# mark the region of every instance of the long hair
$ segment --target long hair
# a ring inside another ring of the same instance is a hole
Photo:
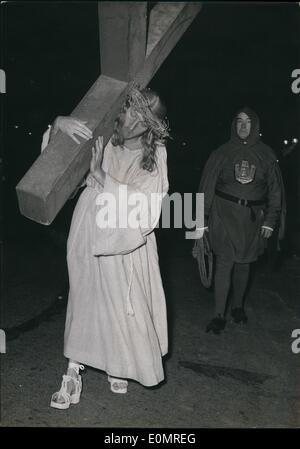
[[[115,121],[114,130],[111,141],[114,146],[122,146],[124,143],[124,138],[122,132],[122,128],[124,121],[124,114],[127,108],[133,105],[141,114],[143,118],[143,122],[147,127],[147,129],[141,137],[143,149],[143,153],[141,163],[141,167],[145,170],[152,172],[156,165],[156,153],[157,147],[160,143],[164,144],[165,139],[168,135],[167,126],[163,121],[166,115],[166,107],[156,92],[148,88],[140,91],[134,89],[132,94],[128,98],[123,107],[118,117]]]

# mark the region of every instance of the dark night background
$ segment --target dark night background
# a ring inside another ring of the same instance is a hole
[[[256,110],[261,120],[262,139],[279,152],[284,138],[299,137],[299,97],[291,92],[291,72],[300,66],[299,58],[300,40],[299,36],[300,10],[298,3],[223,3],[205,2],[202,10],[155,76],[150,85],[161,93],[168,106],[168,115],[174,138],[168,145],[169,171],[171,190],[176,191],[194,192],[197,188],[203,165],[210,152],[228,139],[233,113],[241,106],[246,104]],[[2,65],[7,74],[5,167],[6,229],[9,236],[21,230],[38,232],[42,227],[20,216],[16,199],[15,186],[39,155],[41,138],[44,131],[57,115],[68,115],[73,109],[100,73],[97,8],[97,2],[11,2],[2,6],[4,31],[4,42],[2,56]],[[59,221],[66,222],[64,210],[74,206],[67,204],[51,227],[56,226]],[[297,178],[297,165],[294,160],[291,165],[296,172],[289,172],[289,178]],[[292,158],[298,157],[300,148],[296,148]]]
[[[292,71],[300,68],[300,7],[298,2],[290,3],[203,2],[203,8],[156,74],[149,86],[157,90],[166,102],[173,138],[167,145],[170,192],[196,192],[204,164],[211,151],[229,139],[232,117],[238,108],[247,104],[259,114],[264,142],[272,147],[277,154],[282,168],[288,203],[287,234],[280,269],[267,275],[265,260],[257,267],[254,287],[247,303],[249,326],[241,329],[231,326],[222,340],[205,333],[204,329],[213,312],[212,292],[201,286],[198,269],[190,251],[193,241],[184,239],[183,230],[157,229],[160,262],[167,299],[170,341],[169,380],[161,395],[156,391],[133,390],[132,401],[122,406],[108,393],[100,391],[97,374],[90,369],[88,399],[70,415],[54,414],[48,405],[54,383],[64,368],[62,353],[64,309],[67,290],[67,275],[65,246],[73,210],[79,195],[68,201],[50,226],[40,225],[22,216],[19,211],[15,187],[39,155],[43,132],[57,115],[69,115],[101,73],[99,49],[97,2],[9,2],[1,5],[1,67],[6,73],[6,94],[0,96],[5,113],[0,122],[0,132],[4,139],[3,153],[4,251],[0,258],[3,265],[4,299],[0,305],[0,327],[6,330],[10,348],[3,363],[3,402],[9,425],[86,425],[99,425],[99,415],[103,425],[169,425],[240,426],[299,425],[299,363],[290,349],[291,328],[300,329],[299,320],[300,206],[300,143],[285,159],[282,155],[283,141],[300,137],[300,95],[292,92]],[[178,364],[178,360],[191,360],[199,371],[189,375]],[[273,380],[250,385],[247,376],[255,373],[259,379],[269,372]],[[208,374],[220,366],[222,372],[216,380],[200,373],[203,364]]]

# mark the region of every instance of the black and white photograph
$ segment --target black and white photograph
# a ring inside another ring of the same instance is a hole
[[[197,431],[208,429],[296,429],[300,427],[300,2],[259,2],[23,1],[0,1],[1,196],[0,428],[93,428],[101,430],[103,446],[142,447],[147,444],[200,447]]]

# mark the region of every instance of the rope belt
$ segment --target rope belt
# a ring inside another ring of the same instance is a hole
[[[251,220],[255,222],[256,217],[255,213],[252,207],[253,206],[258,205],[262,205],[266,203],[266,199],[254,200],[250,200],[239,198],[221,191],[217,190],[216,189],[215,194],[218,196],[222,198],[236,203],[242,206],[250,208],[251,216]]]

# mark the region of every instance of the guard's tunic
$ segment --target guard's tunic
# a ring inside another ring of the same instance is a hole
[[[259,131],[259,120],[255,113],[248,108],[241,110],[251,118],[251,131],[249,137],[245,140],[240,139],[236,132],[236,119],[232,122],[231,140],[212,153],[204,169],[198,192],[204,192],[204,206],[209,232],[208,236],[214,253],[225,257],[229,260],[240,263],[248,263],[256,260],[264,252],[265,239],[261,235],[261,226],[265,225],[274,229],[283,207],[283,186],[279,167],[275,155],[271,149],[260,140]],[[244,200],[266,200],[265,204],[254,205],[250,208],[216,195],[216,190]]]

